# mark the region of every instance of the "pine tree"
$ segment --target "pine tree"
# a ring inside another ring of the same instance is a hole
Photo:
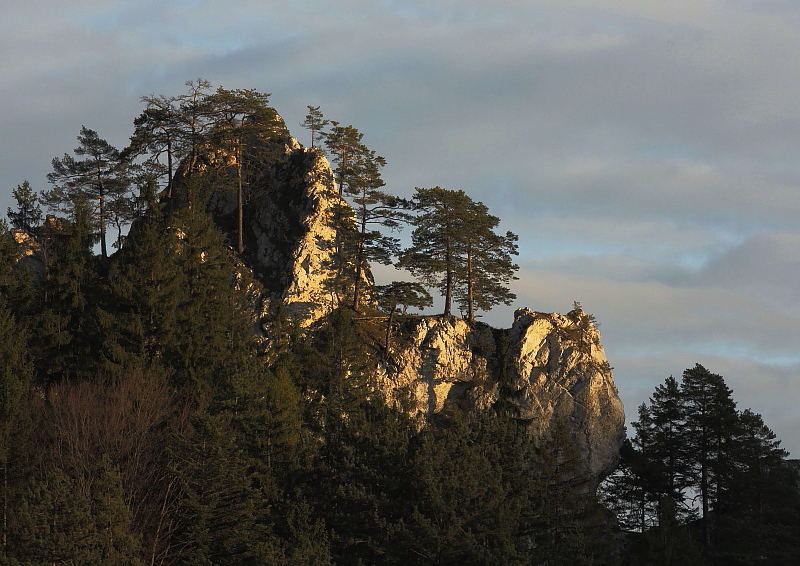
[[[179,135],[185,154],[183,165],[184,175],[188,181],[184,204],[189,207],[196,206],[198,185],[192,184],[191,179],[197,171],[200,165],[200,158],[207,146],[207,135],[211,125],[208,118],[209,110],[207,100],[212,86],[210,82],[201,78],[184,83],[189,88],[186,93],[175,98],[178,104],[177,122]]]
[[[686,425],[683,437],[685,449],[694,455],[687,465],[687,474],[692,486],[699,492],[702,516],[703,544],[707,551],[712,545],[712,521],[710,513],[719,499],[724,496],[724,491],[730,487],[729,483],[732,466],[729,456],[731,449],[732,435],[736,421],[736,405],[732,398],[732,393],[720,375],[712,373],[699,364],[684,371],[681,386],[681,392],[683,404],[683,417]]]
[[[351,197],[354,206],[357,235],[355,245],[355,271],[353,297],[353,308],[357,311],[360,305],[366,273],[369,263],[373,261],[387,265],[392,264],[392,258],[399,253],[399,239],[382,234],[375,226],[397,230],[401,227],[401,223],[408,220],[408,216],[404,211],[411,205],[408,201],[388,194],[381,189],[384,185],[379,171],[385,164],[385,159],[375,155],[373,151],[365,151],[365,162],[361,170],[361,174],[348,185],[347,194]]]
[[[466,310],[467,321],[474,322],[475,310],[487,310],[497,304],[507,304],[515,298],[507,286],[518,268],[510,259],[516,252],[516,236],[509,232],[502,236],[493,232],[500,219],[491,215],[482,203],[474,201],[463,192],[434,187],[429,189],[418,188],[414,197],[414,208],[419,212],[411,221],[415,228],[412,234],[412,246],[402,253],[397,266],[407,269],[429,287],[438,288],[444,298],[444,315],[451,315],[453,299],[457,299]]]
[[[62,159],[54,158],[52,162],[53,170],[47,177],[54,189],[43,193],[44,200],[52,210],[70,213],[74,212],[76,205],[75,196],[82,196],[85,202],[91,204],[92,224],[98,228],[101,247],[101,254],[104,261],[108,256],[106,237],[107,225],[115,215],[124,214],[128,207],[130,181],[127,177],[125,163],[119,151],[99,136],[97,132],[83,126],[78,137],[80,144],[74,151],[75,155],[84,158],[77,160],[66,153]]]
[[[413,282],[395,281],[388,285],[383,285],[376,288],[379,307],[388,313],[384,346],[387,351],[389,350],[391,334],[394,317],[398,310],[398,306],[401,306],[400,313],[405,316],[408,306],[422,309],[433,305],[433,299],[421,284]]]
[[[330,123],[326,118],[325,120],[319,106],[313,106],[309,105],[307,114],[304,121],[300,125],[310,131],[311,137],[311,147],[315,149],[317,138],[324,137],[323,128]]]
[[[145,109],[134,121],[134,132],[130,140],[130,144],[123,152],[126,159],[130,160],[149,153],[145,163],[148,172],[155,174],[156,178],[166,177],[165,197],[170,200],[173,195],[173,179],[177,162],[185,156],[187,150],[186,141],[181,135],[179,118],[178,97],[154,96],[143,96],[141,100],[147,105]],[[162,155],[166,156],[166,165],[160,162]]]
[[[469,322],[474,322],[476,310],[488,311],[496,304],[509,304],[517,297],[508,288],[509,281],[516,278],[513,273],[518,269],[510,257],[517,254],[517,236],[509,232],[502,236],[494,231],[499,223],[499,218],[488,213],[488,208],[480,202],[474,202],[465,212],[464,225],[469,228],[462,235],[463,272],[460,278],[463,281],[455,295]]]
[[[334,175],[338,188],[340,198],[348,193],[350,186],[358,179],[365,161],[365,152],[370,151],[362,144],[363,134],[352,126],[342,126],[336,121],[331,121],[332,127],[330,131],[323,134],[325,144],[331,155],[335,165]]]
[[[229,90],[219,87],[216,92],[205,99],[212,126],[209,135],[210,147],[221,149],[232,161],[234,171],[237,215],[236,228],[236,250],[241,254],[244,250],[244,203],[246,191],[252,178],[265,169],[278,155],[277,146],[269,143],[276,138],[288,136],[285,127],[275,110],[268,105],[269,95],[252,89],[243,89]]]

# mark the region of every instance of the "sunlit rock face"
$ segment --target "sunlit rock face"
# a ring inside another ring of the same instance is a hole
[[[521,308],[516,312],[513,327],[507,331],[494,331],[485,326],[474,328],[456,317],[421,317],[413,328],[398,339],[386,361],[381,363],[376,378],[389,399],[401,405],[421,422],[452,403],[468,408],[487,408],[502,396],[518,410],[518,416],[530,423],[531,434],[544,440],[556,418],[565,422],[586,459],[588,470],[596,477],[603,477],[615,467],[619,448],[624,439],[624,411],[596,328],[590,316],[577,309],[566,315],[540,313]],[[507,346],[497,346],[505,332]]]
[[[288,151],[284,163],[275,169],[273,175],[253,197],[249,203],[248,243],[254,272],[270,293],[270,301],[273,308],[281,304],[285,314],[298,320],[302,326],[307,326],[331,311],[339,302],[326,283],[335,277],[336,207],[342,202],[335,187],[329,163],[320,152],[293,146]]]
[[[406,410],[415,418],[423,421],[432,414],[441,411],[447,402],[456,403],[466,403],[471,407],[488,408],[498,397],[498,382],[489,383],[487,358],[472,347],[476,336],[472,328],[462,319],[450,316],[432,317],[419,317],[417,323],[394,342],[390,349],[391,355],[379,365],[377,379],[383,391],[392,402],[404,401]]]
[[[556,419],[565,422],[586,460],[588,470],[599,479],[614,468],[624,435],[624,413],[594,320],[578,308],[565,315],[519,309],[510,330],[496,330],[484,325],[471,326],[460,318],[449,316],[405,317],[387,349],[374,349],[376,368],[374,379],[390,403],[406,411],[421,425],[452,404],[468,410],[488,408],[501,399],[516,408],[519,418],[527,420],[534,438],[545,439]],[[261,311],[255,315],[268,322],[279,310],[303,327],[309,327],[337,307],[339,299],[329,285],[336,275],[336,221],[339,207],[347,205],[338,194],[329,162],[319,150],[304,148],[291,138],[282,149],[284,157],[267,170],[248,196],[245,213],[245,251],[241,257],[264,288]],[[219,196],[213,207],[230,233],[230,218],[236,209],[230,193]]]
[[[590,471],[598,477],[609,473],[616,464],[618,451],[625,437],[624,424],[624,409],[614,382],[611,370],[600,342],[600,335],[591,317],[577,309],[566,315],[539,313],[520,308],[515,314],[514,324],[509,333],[509,350],[507,358],[510,370],[512,395],[509,400],[518,407],[521,417],[531,419],[532,430],[537,437],[544,436],[555,419],[561,419],[568,424],[574,438],[586,456]]]

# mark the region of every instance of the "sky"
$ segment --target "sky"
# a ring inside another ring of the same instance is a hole
[[[309,105],[320,106],[326,117],[359,128],[367,145],[388,160],[383,175],[388,191],[410,197],[415,186],[461,189],[501,219],[500,229],[519,234],[517,302],[484,314],[484,322],[510,328],[515,308],[567,313],[577,301],[600,322],[602,341],[630,423],[658,384],[698,363],[723,376],[740,408],[759,412],[794,457],[800,457],[800,31],[800,2],[787,0],[399,0],[0,0],[0,217],[14,204],[10,191],[27,179],[36,191],[46,190],[52,158],[73,152],[81,125],[93,129],[116,147],[125,147],[146,94],[183,95],[186,81],[202,78],[224,88],[251,88],[266,93],[300,143],[311,144],[301,125]]]

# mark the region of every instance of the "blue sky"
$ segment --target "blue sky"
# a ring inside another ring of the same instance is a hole
[[[623,0],[240,0],[216,1],[0,0],[0,212],[12,205],[11,190],[25,179],[42,191],[52,158],[72,151],[82,124],[118,146],[126,144],[144,94],[182,94],[185,81],[201,77],[226,88],[251,88],[272,93],[271,101],[301,143],[309,143],[300,124],[309,105],[319,105],[328,118],[360,128],[368,145],[389,161],[383,173],[389,189],[408,196],[416,186],[462,189],[503,219],[501,228],[520,235],[520,280],[514,283],[519,305],[546,312],[566,312],[576,300],[599,319],[605,348],[629,419],[662,380],[698,363],[724,376],[740,406],[760,412],[795,456],[800,456],[800,151],[800,3],[781,0],[678,0],[646,3]],[[510,327],[514,306],[487,313],[485,321]]]

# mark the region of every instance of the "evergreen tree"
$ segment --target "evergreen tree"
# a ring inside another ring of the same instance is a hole
[[[796,533],[800,527],[800,493],[797,489],[798,481],[797,472],[785,463],[788,453],[780,447],[780,442],[758,414],[748,409],[739,414],[735,435],[730,445],[732,466],[731,485],[714,507],[717,514],[714,547],[711,556],[713,564],[739,565],[759,563],[780,564],[793,564],[800,560],[800,549],[796,543]]]
[[[607,539],[607,533],[603,531],[603,512],[595,495],[594,484],[596,480],[588,472],[585,461],[570,434],[569,429],[562,419],[557,419],[551,424],[549,438],[538,447],[536,452],[539,460],[536,470],[537,489],[531,497],[533,519],[532,536],[536,561],[540,564],[588,565],[603,561],[608,551],[600,542]]]
[[[513,273],[519,268],[511,261],[511,256],[517,254],[517,236],[510,232],[502,235],[493,232],[499,223],[499,218],[488,213],[488,208],[477,201],[464,211],[464,226],[469,228],[462,233],[463,272],[461,276],[462,283],[456,293],[456,297],[469,322],[474,322],[476,310],[488,311],[496,304],[510,304],[517,297],[508,288],[509,281],[516,278]]]
[[[186,140],[181,137],[178,102],[178,98],[152,95],[142,97],[142,102],[146,103],[146,108],[134,121],[134,132],[131,137],[129,146],[124,150],[125,157],[130,160],[145,154],[149,154],[145,162],[147,170],[157,177],[166,177],[165,197],[170,200],[173,195],[173,180],[176,164],[186,154]],[[165,154],[167,163],[162,165],[160,159]]]
[[[33,331],[38,338],[32,345],[36,370],[40,382],[46,383],[90,373],[99,360],[97,356],[98,332],[94,318],[94,304],[98,297],[99,270],[91,250],[93,239],[90,223],[90,210],[82,198],[78,196],[72,222],[64,220],[55,222],[51,235],[53,241],[45,278],[41,287],[41,296],[33,313]]]
[[[317,138],[324,137],[323,128],[330,123],[326,118],[325,120],[319,106],[313,106],[309,105],[307,114],[304,121],[300,125],[310,131],[311,137],[311,147],[315,149]]]
[[[55,469],[50,471],[44,479],[31,482],[18,501],[15,513],[9,517],[7,558],[9,563],[24,566],[43,566],[51,564],[71,564],[86,566],[101,563],[96,543],[96,535],[89,502],[84,495],[75,491],[71,479],[60,470]]]
[[[19,324],[0,296],[0,358],[3,362],[0,366],[0,458],[4,458],[9,431],[15,418],[21,397],[31,381],[32,373],[32,368],[28,353],[27,338],[27,333]]]
[[[311,485],[308,490],[316,504],[316,514],[324,519],[330,538],[331,557],[336,564],[387,564],[399,559],[406,532],[404,519],[407,515],[407,499],[412,489],[410,485],[409,441],[411,426],[402,415],[390,408],[380,396],[373,394],[370,398],[351,391],[342,401],[335,400],[324,408],[326,428],[323,433],[323,441],[315,456],[313,470],[309,473]],[[348,412],[340,412],[345,405]]]
[[[283,557],[279,542],[272,536],[269,524],[260,513],[258,493],[252,490],[246,457],[236,445],[236,436],[223,417],[199,413],[193,419],[193,429],[186,436],[179,438],[170,455],[171,465],[180,495],[177,512],[178,528],[173,538],[171,563],[178,565],[223,564],[238,565],[273,563],[281,563]]]
[[[178,324],[182,307],[187,300],[187,284],[184,272],[180,268],[178,255],[181,245],[179,235],[169,222],[171,218],[151,205],[149,212],[131,228],[131,235],[112,263],[112,276],[105,284],[104,302],[99,313],[100,324],[104,331],[103,350],[103,363],[107,368],[136,366],[140,364],[170,366],[176,364],[183,330]]]
[[[696,456],[687,449],[686,439],[687,427],[683,398],[678,382],[670,375],[662,385],[658,385],[650,399],[650,405],[642,405],[639,409],[639,420],[631,424],[636,431],[634,442],[641,458],[648,463],[641,467],[646,476],[639,478],[644,481],[644,497],[651,516],[656,520],[660,515],[657,509],[650,509],[650,504],[658,505],[663,496],[669,496],[675,503],[676,512],[685,517],[691,515],[691,510],[685,503],[687,489],[692,483],[688,470],[689,463]]]
[[[183,163],[184,175],[189,181],[186,187],[187,191],[185,204],[190,207],[194,205],[198,195],[194,195],[199,186],[192,183],[191,179],[200,165],[200,158],[207,146],[207,135],[211,125],[208,118],[209,110],[207,102],[210,90],[212,86],[210,82],[201,78],[185,83],[188,88],[186,93],[175,98],[178,104],[177,123],[181,144],[186,156]]]
[[[414,468],[413,511],[408,521],[410,533],[409,548],[405,555],[406,564],[476,564],[519,565],[531,563],[530,532],[529,498],[535,493],[536,484],[531,481],[533,447],[524,425],[488,410],[471,418],[453,411],[433,427],[420,433],[414,453]]]
[[[52,162],[53,170],[47,177],[53,185],[53,189],[44,193],[44,200],[51,209],[73,214],[76,204],[75,197],[82,196],[85,203],[91,203],[91,212],[94,226],[98,227],[102,256],[104,260],[108,257],[106,241],[106,230],[109,222],[114,215],[124,214],[128,207],[130,181],[127,177],[125,164],[119,151],[99,136],[96,131],[83,127],[77,140],[81,143],[74,151],[75,155],[84,158],[78,160],[66,153],[62,159],[54,158]]]
[[[674,499],[669,496],[662,496],[658,506],[657,528],[648,531],[634,548],[633,557],[633,563],[642,566],[700,566],[705,563],[702,558],[700,547],[693,537],[687,525],[680,521]]]
[[[391,334],[394,317],[398,310],[398,306],[401,306],[400,313],[405,316],[408,307],[413,307],[421,309],[432,306],[433,302],[432,298],[421,284],[413,282],[395,281],[390,284],[376,287],[379,307],[388,312],[385,341],[384,347],[388,351],[390,343]]]
[[[463,192],[434,187],[429,189],[418,188],[414,197],[414,207],[419,213],[413,220],[412,246],[403,252],[397,265],[410,271],[427,286],[438,288],[444,297],[444,314],[450,316],[454,297],[466,308],[468,322],[474,322],[475,309],[486,310],[497,304],[510,302],[516,296],[508,290],[507,285],[518,267],[512,263],[510,256],[517,253],[515,244],[517,237],[509,232],[504,237],[493,232],[500,219],[491,215],[483,204],[472,200]]]
[[[414,197],[415,208],[422,212],[411,221],[415,228],[412,234],[412,247],[404,251],[397,265],[407,269],[429,287],[438,287],[444,298],[444,315],[450,315],[457,282],[457,276],[460,265],[458,251],[459,239],[465,227],[462,221],[461,212],[469,207],[471,200],[463,191],[453,191],[435,187],[431,189],[418,189]]]
[[[42,224],[42,213],[38,194],[32,190],[29,182],[26,179],[22,184],[17,186],[12,192],[12,194],[17,203],[17,212],[8,207],[7,216],[13,226],[18,229],[23,230],[32,235],[37,228]]]
[[[182,279],[186,287],[182,295],[183,301],[176,309],[178,334],[176,344],[166,353],[176,371],[175,378],[176,385],[188,385],[202,396],[207,395],[223,403],[239,397],[258,375],[254,334],[247,294],[247,286],[252,283],[245,274],[235,272],[228,251],[224,245],[224,236],[214,225],[210,217],[198,208],[184,208],[173,217],[173,227],[179,231],[179,244],[176,255]]]
[[[0,358],[3,362],[0,366],[0,463],[2,467],[0,479],[0,506],[2,534],[0,556],[5,557],[8,553],[8,529],[10,510],[9,469],[9,447],[12,428],[15,424],[23,396],[30,384],[32,376],[32,369],[27,350],[27,334],[17,323],[0,294]]]
[[[601,483],[598,492],[605,506],[613,512],[619,525],[624,531],[644,533],[658,524],[658,510],[654,507],[657,503],[657,490],[654,486],[661,485],[661,466],[656,462],[652,462],[634,447],[630,439],[626,439],[620,450],[620,460],[616,470]]]
[[[139,543],[131,531],[131,522],[130,511],[124,500],[120,478],[109,457],[105,454],[101,460],[92,503],[92,515],[95,523],[96,535],[96,540],[95,544],[98,557],[96,564],[103,566],[141,566],[142,564],[138,557],[140,550]]]
[[[361,175],[350,183],[347,188],[347,194],[352,197],[354,207],[357,233],[355,247],[355,272],[353,296],[353,309],[359,310],[366,271],[371,261],[376,261],[385,265],[391,264],[393,256],[399,254],[399,242],[397,238],[385,235],[372,227],[377,226],[398,230],[403,222],[408,219],[408,215],[403,211],[409,207],[408,201],[388,194],[380,189],[385,185],[380,175],[380,169],[386,164],[383,158],[375,155],[373,151],[365,151],[366,156]]]
[[[332,127],[330,131],[323,134],[326,146],[332,157],[335,167],[334,174],[338,187],[340,198],[349,192],[349,187],[354,184],[361,175],[366,155],[370,151],[362,144],[363,134],[352,126],[342,126],[336,121],[331,121]]]
[[[729,488],[732,463],[730,459],[732,436],[736,421],[736,410],[731,391],[724,382],[722,376],[712,373],[699,364],[684,371],[681,386],[685,432],[683,436],[684,446],[693,456],[688,463],[686,471],[692,487],[699,493],[702,516],[703,546],[707,550],[712,546],[712,519],[710,514],[719,498],[724,496],[724,491]]]
[[[338,187],[340,196],[352,199],[353,210],[343,202],[336,209],[337,240],[336,245],[339,267],[339,287],[350,285],[352,289],[352,306],[358,311],[362,297],[369,261],[376,261],[388,265],[399,250],[399,239],[381,234],[377,226],[397,230],[408,217],[403,211],[410,205],[407,201],[391,195],[381,189],[384,185],[380,171],[386,164],[385,159],[362,143],[363,134],[352,126],[341,126],[337,121],[332,121],[333,126],[330,131],[324,134],[325,142],[332,156],[335,166],[334,174]]]
[[[4,219],[0,219],[0,302],[5,301],[6,305],[16,317],[19,324],[27,327],[30,321],[32,309],[35,303],[34,294],[34,271],[31,267],[31,262],[19,261],[24,258],[27,251],[24,244],[18,243],[15,235],[9,229]]]
[[[227,90],[221,87],[216,92],[206,98],[207,109],[213,127],[209,134],[212,147],[221,149],[233,163],[237,209],[236,234],[236,248],[239,253],[243,252],[244,211],[245,189],[251,179],[277,157],[276,147],[268,143],[277,137],[284,137],[288,135],[282,121],[273,108],[268,105],[269,95],[250,89]]]

